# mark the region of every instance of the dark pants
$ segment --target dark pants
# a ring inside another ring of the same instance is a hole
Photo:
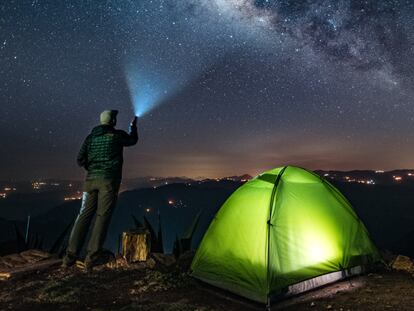
[[[86,261],[92,261],[96,260],[98,254],[101,250],[106,237],[112,214],[116,204],[120,184],[120,180],[101,179],[89,180],[85,182],[81,208],[74,224],[69,240],[67,251],[67,256],[74,257],[78,256],[83,245],[91,223],[91,221],[96,213],[96,218],[88,245],[87,252]]]

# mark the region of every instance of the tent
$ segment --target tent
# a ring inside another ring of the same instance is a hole
[[[330,183],[316,174],[299,167],[288,166],[271,170],[260,175],[241,186],[225,202],[212,221],[201,242],[191,265],[192,276],[210,284],[262,303],[269,303],[270,299],[292,295],[363,272],[370,265],[381,260],[378,251],[371,241],[367,230],[345,197]]]

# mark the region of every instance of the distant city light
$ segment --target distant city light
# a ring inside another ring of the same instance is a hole
[[[38,190],[42,188],[42,187],[47,185],[47,183],[38,181],[34,181],[36,182],[32,182],[32,186],[34,190]]]
[[[66,197],[65,196],[64,201],[66,201],[81,200],[83,198],[79,196],[78,197],[72,196],[74,197]]]
[[[376,182],[372,179],[355,179],[348,176],[345,176],[344,179],[349,183],[357,183],[370,185],[374,185],[375,183]]]
[[[380,174],[384,173],[384,170],[376,170],[375,173],[379,173]]]
[[[148,214],[151,210],[150,208],[146,208],[145,210]]]
[[[374,185],[375,183],[375,181],[371,179],[372,180],[358,180],[355,182],[369,185]]]
[[[170,199],[169,201],[168,199],[168,205],[169,205],[173,208],[177,209],[182,208],[186,208],[187,206],[181,199],[177,200]]]
[[[6,193],[0,193],[0,198],[5,199],[6,199],[7,195]]]
[[[400,176],[393,176],[393,179],[396,181],[402,181],[402,177]]]
[[[17,189],[16,188],[7,186],[6,188],[5,186],[3,190],[7,192],[12,191],[16,191]]]

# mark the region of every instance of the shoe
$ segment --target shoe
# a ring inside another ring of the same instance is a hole
[[[62,261],[61,268],[67,269],[68,268],[72,266],[76,263],[76,257],[72,256],[67,254],[63,259]]]
[[[103,265],[107,264],[111,260],[115,259],[115,255],[111,252],[107,250],[101,250],[91,255],[87,255],[84,262],[84,268],[87,272],[91,272],[92,271],[94,267]]]
[[[96,263],[92,261],[88,260],[85,260],[84,263],[84,268],[85,272],[89,273],[92,272],[94,266],[95,268],[96,264]]]

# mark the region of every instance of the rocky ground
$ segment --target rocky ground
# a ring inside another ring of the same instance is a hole
[[[191,278],[186,272],[191,258],[187,257],[177,263],[167,258],[154,258],[143,264],[128,265],[120,259],[87,273],[76,266],[64,271],[57,265],[43,271],[0,282],[0,310],[195,310],[265,310],[264,306],[250,302],[228,293],[203,284]],[[384,269],[384,270],[337,283],[278,303],[272,306],[272,310],[369,310],[414,310],[414,277],[411,273]]]

